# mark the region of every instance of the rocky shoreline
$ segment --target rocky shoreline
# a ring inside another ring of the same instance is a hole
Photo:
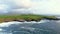
[[[4,22],[16,21],[21,22],[25,22],[25,21],[29,22],[33,21],[38,22],[43,19],[36,20],[32,19],[30,20],[18,19],[20,20],[15,19],[13,20],[4,20]],[[55,19],[51,18],[44,18],[43,21],[44,19],[49,20],[60,20],[60,19],[56,18]]]
[[[23,22],[28,21],[26,22],[34,21],[38,22],[43,19],[52,20],[60,20],[60,19],[59,19],[54,16],[50,16],[38,15],[29,14],[27,15],[0,15],[0,23],[5,22],[16,21]]]

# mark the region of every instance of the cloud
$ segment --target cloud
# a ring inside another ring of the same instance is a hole
[[[13,11],[14,12],[14,11],[18,13],[20,12],[24,12],[24,11],[26,12],[27,11],[27,14],[28,12],[31,12],[35,14],[57,14],[58,15],[60,14],[60,2],[59,2],[60,0],[3,0],[4,2],[3,4],[5,3],[5,4],[10,5],[12,10],[10,12],[12,12]],[[21,10],[22,8],[23,10]],[[9,11],[8,12],[9,12]]]
[[[31,4],[31,0],[13,0],[16,5],[22,7],[30,7],[32,3]]]
[[[60,0],[48,0],[50,1],[44,0],[40,0],[42,1],[34,1],[32,2],[33,6],[32,4],[32,9],[34,9],[33,13],[34,12],[36,14],[60,14],[60,1],[59,3]]]
[[[20,9],[14,9],[7,14],[33,14],[33,13],[30,8],[22,8]]]
[[[60,14],[60,1],[59,3],[60,0],[14,0],[14,2],[15,2],[17,6],[25,8],[29,8],[27,10],[30,8],[31,8],[30,11],[31,11],[35,14]]]

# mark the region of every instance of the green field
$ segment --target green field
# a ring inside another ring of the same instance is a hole
[[[54,16],[48,16],[40,15],[36,15],[30,14],[26,15],[22,14],[24,15],[0,15],[0,22],[8,21],[19,20],[29,20],[27,21],[32,20],[33,20],[37,21],[43,19],[44,17],[49,18],[57,18]]]

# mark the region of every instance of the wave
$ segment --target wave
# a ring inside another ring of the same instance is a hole
[[[3,22],[3,23],[0,23],[0,34],[2,32],[2,34],[3,34],[3,32],[5,32],[5,34],[7,33],[7,34],[12,34],[13,33],[12,31],[14,31],[16,33],[16,32],[19,32],[22,33],[27,31],[30,31],[33,32],[36,31],[37,34],[37,31],[39,31],[39,30],[47,31],[50,32],[50,30],[44,30],[44,29],[40,29],[40,28],[45,28],[40,26],[44,26],[45,25],[46,26],[46,24],[51,24],[51,25],[54,24],[55,22],[58,22],[58,21],[53,21],[53,20],[42,20],[38,22],[32,21],[30,22],[25,21],[25,22],[18,22],[19,21]],[[20,30],[24,30],[24,31],[20,31]],[[51,23],[48,23],[51,22]],[[54,23],[53,23],[54,22]]]

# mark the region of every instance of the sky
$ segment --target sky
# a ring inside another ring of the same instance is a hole
[[[15,12],[20,13],[22,12],[23,14],[24,12],[27,13],[40,14],[49,14],[56,15],[60,15],[60,0],[0,0],[0,13],[12,13],[10,12],[17,13]]]

